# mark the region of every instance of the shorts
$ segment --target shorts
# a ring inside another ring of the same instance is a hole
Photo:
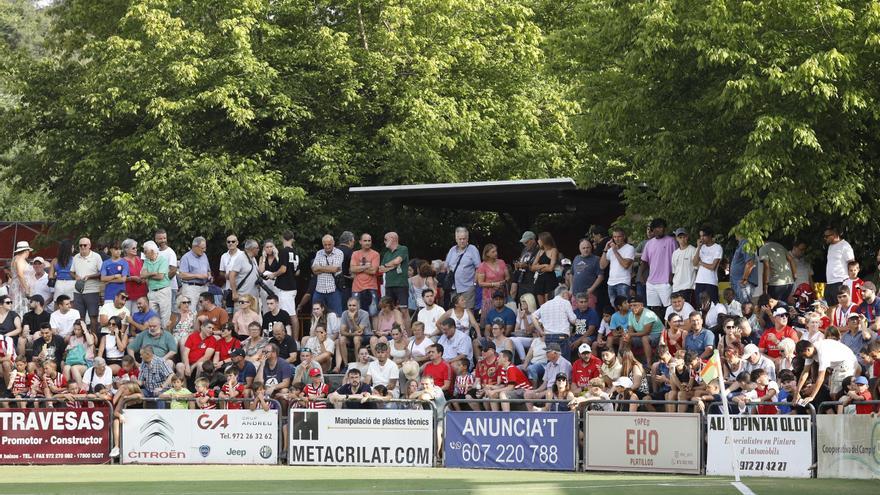
[[[855,375],[855,371],[851,366],[841,365],[833,368],[829,381],[829,391],[833,394],[840,392],[842,388],[842,383],[845,378]]]
[[[122,358],[105,358],[106,365],[116,365],[121,366],[122,360]]]
[[[666,399],[666,395],[671,390],[660,390],[651,393],[650,396],[652,400],[664,400]]]
[[[81,316],[89,315],[95,317],[99,314],[100,300],[101,299],[99,293],[85,293],[83,294],[75,292],[74,295],[74,307],[79,311]]]
[[[652,307],[656,307],[661,306],[666,307],[671,304],[671,284],[658,284],[646,283],[646,292],[647,306]]]
[[[507,398],[512,399],[523,399],[524,397],[525,389],[514,389],[506,393]]]
[[[408,287],[385,287],[386,295],[393,298],[397,302],[397,306],[401,308],[407,308],[409,301],[409,291]]]
[[[296,310],[295,299],[297,294],[297,290],[289,291],[284,291],[276,288],[276,296],[277,294],[280,309],[284,310],[291,316],[296,316]]]

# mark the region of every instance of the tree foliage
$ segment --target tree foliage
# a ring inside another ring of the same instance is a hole
[[[143,233],[162,225],[174,233],[213,235],[228,230],[277,233],[279,225],[294,224],[308,235],[331,229],[339,215],[349,215],[350,203],[340,202],[340,192],[352,185],[554,176],[571,168],[569,117],[578,107],[564,97],[564,87],[543,71],[542,32],[533,21],[531,10],[519,3],[496,0],[341,1],[261,0],[81,0],[60,2],[52,9],[53,25],[45,44],[52,56],[20,65],[17,92],[24,108],[1,116],[6,146],[25,146],[28,155],[15,169],[26,187],[36,184],[35,174],[48,180],[64,227],[88,228],[106,234]]]
[[[576,125],[591,146],[588,169],[595,175],[629,183],[628,211],[633,214],[661,214],[690,226],[708,222],[733,233],[741,233],[756,245],[772,234],[794,234],[828,220],[842,221],[874,239],[880,210],[874,192],[878,185],[878,55],[880,51],[880,3],[875,1],[795,0],[754,2],[734,0],[592,0],[571,5],[550,40],[552,68],[574,84],[573,96],[585,109]]]

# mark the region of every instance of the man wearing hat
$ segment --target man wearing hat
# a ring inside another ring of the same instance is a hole
[[[542,383],[537,389],[531,390],[526,390],[524,399],[537,399],[542,398],[546,395],[546,391],[551,389],[557,375],[563,372],[567,377],[571,377],[572,370],[572,366],[570,362],[562,356],[561,346],[557,343],[549,343],[546,347],[546,353],[547,361],[544,366],[544,377]],[[531,405],[527,408],[531,410]]]
[[[475,374],[483,387],[488,386],[493,386],[498,383],[500,368],[497,357],[495,343],[491,340],[487,338],[482,338],[479,345],[481,352],[481,357],[476,367]]]
[[[49,286],[49,277],[47,271],[49,264],[42,256],[36,256],[33,261],[34,278],[33,287],[31,290],[31,295],[40,295],[47,304],[45,309],[48,311],[52,311],[52,305],[51,305],[54,288]]]
[[[762,335],[758,344],[758,348],[771,359],[778,360],[780,356],[779,344],[783,339],[788,338],[796,342],[801,339],[799,333],[789,325],[789,315],[788,310],[784,307],[777,307],[773,312],[773,317],[774,327],[766,330]]]
[[[601,370],[602,360],[592,354],[592,350],[590,345],[586,343],[581,343],[578,349],[579,357],[572,365],[572,392],[577,395],[588,388],[590,380],[601,376]]]
[[[880,331],[880,305],[880,299],[876,294],[876,287],[874,283],[870,281],[865,281],[861,288],[863,302],[857,308],[858,313],[865,316],[868,328],[875,332]]]
[[[245,396],[250,396],[251,385],[252,385],[257,374],[257,370],[253,363],[252,363],[246,359],[246,353],[242,348],[238,347],[231,350],[229,354],[232,361],[232,367],[238,371],[237,381],[245,385]]]
[[[504,291],[494,291],[492,301],[492,307],[486,311],[484,335],[492,336],[491,327],[497,320],[501,320],[505,335],[511,335],[516,322],[516,313],[510,308],[505,305],[506,297]]]
[[[756,369],[762,369],[766,371],[771,381],[776,381],[776,367],[772,360],[762,354],[757,345],[753,344],[749,344],[744,347],[742,358],[743,364],[743,371],[750,373]]]
[[[519,258],[513,262],[515,270],[512,277],[511,296],[517,299],[524,294],[533,294],[534,288],[534,273],[529,269],[539,249],[537,244],[535,232],[530,231],[526,231],[521,236],[520,243],[524,246]]]
[[[850,348],[857,357],[860,353],[862,348],[870,342],[876,337],[876,333],[869,328],[865,316],[855,312],[848,315],[846,327],[840,329],[840,342]]]

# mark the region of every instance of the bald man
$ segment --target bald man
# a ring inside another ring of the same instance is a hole
[[[100,271],[103,260],[99,254],[91,250],[91,240],[84,237],[78,241],[78,252],[73,258],[71,274],[76,282],[76,288],[74,292],[74,306],[84,318],[88,314],[90,321],[89,323],[93,333],[97,335],[98,329],[98,315],[101,302],[99,295],[101,289],[100,276]]]
[[[341,275],[344,254],[340,249],[336,248],[333,236],[328,234],[321,238],[323,248],[316,253],[312,266],[312,272],[317,276],[313,303],[321,303],[338,316],[342,314],[341,289],[337,283],[337,275]]]

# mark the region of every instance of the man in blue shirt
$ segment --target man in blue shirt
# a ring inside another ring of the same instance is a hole
[[[154,317],[159,317],[158,313],[151,309],[150,310],[149,299],[145,296],[141,296],[136,302],[137,311],[126,317],[126,319],[130,326],[134,328],[134,333],[135,335],[147,329],[147,321]]]
[[[251,395],[251,386],[255,379],[257,372],[256,367],[249,361],[245,359],[246,354],[244,350],[240,348],[235,348],[230,351],[230,357],[232,361],[232,367],[238,371],[237,381],[245,385],[245,396],[247,397]]]
[[[448,269],[448,276],[454,273],[454,279],[452,288],[451,301],[458,295],[465,296],[465,304],[468,309],[473,309],[475,305],[475,295],[476,270],[481,262],[481,257],[477,247],[469,243],[469,234],[467,229],[463,227],[458,227],[455,232],[456,245],[450,249],[445,259]]]
[[[880,299],[876,294],[876,287],[873,282],[865,281],[861,288],[863,301],[857,308],[858,313],[864,316],[866,320],[868,328],[876,333],[880,330]]]
[[[513,328],[516,322],[516,313],[511,309],[505,305],[506,294],[502,291],[496,291],[493,295],[493,307],[484,313],[486,314],[484,329],[485,331],[484,335],[491,335],[491,325],[498,319],[502,319],[504,326],[504,332],[507,337],[513,332]]]
[[[747,240],[737,234],[736,238],[738,243],[730,262],[730,278],[731,288],[734,290],[735,298],[738,302],[743,303],[750,301],[754,290],[758,285],[758,270],[755,270],[755,253],[746,251]]]
[[[690,314],[689,318],[691,326],[691,330],[685,338],[685,350],[697,353],[703,360],[707,359],[713,354],[715,341],[715,336],[711,331],[703,326],[703,320],[702,315],[699,311],[695,311]]]
[[[590,345],[595,341],[597,330],[602,320],[594,308],[589,307],[589,296],[584,292],[576,295],[577,301],[577,307],[573,310],[577,319],[574,324],[573,337],[570,344],[569,354],[572,361],[576,360],[580,355],[576,352],[580,345],[585,343]]]
[[[207,255],[205,254],[206,248],[206,241],[204,237],[195,237],[192,242],[191,250],[184,254],[180,259],[177,273],[182,281],[181,295],[187,296],[190,301],[198,301],[201,294],[211,279],[211,271]]]

